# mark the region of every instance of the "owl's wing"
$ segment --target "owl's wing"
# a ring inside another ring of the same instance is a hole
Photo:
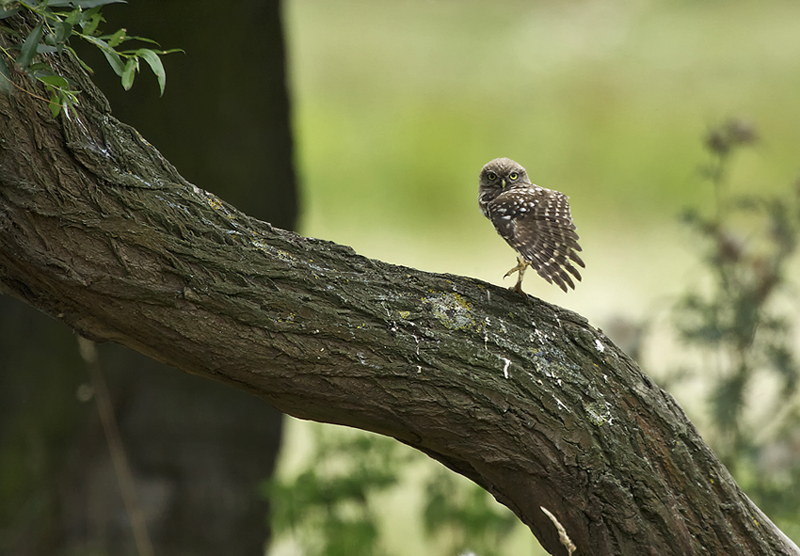
[[[548,282],[557,284],[564,291],[575,287],[572,277],[581,280],[581,275],[572,263],[586,267],[577,252],[582,251],[578,243],[579,237],[572,219],[567,196],[559,192],[539,187],[510,190],[494,198],[496,216],[493,220],[498,231],[515,250]]]

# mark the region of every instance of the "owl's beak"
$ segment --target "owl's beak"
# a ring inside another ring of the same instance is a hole
[[[506,184],[506,179],[504,178],[502,179],[501,180],[501,188],[505,188]]]

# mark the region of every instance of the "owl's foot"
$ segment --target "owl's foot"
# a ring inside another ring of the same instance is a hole
[[[524,274],[526,269],[531,264],[529,262],[518,256],[518,264],[504,275],[504,279],[505,278],[518,271],[518,280],[515,286],[511,289],[517,293],[524,294],[522,287],[522,282]]]

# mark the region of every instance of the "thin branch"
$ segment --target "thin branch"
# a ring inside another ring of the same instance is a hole
[[[545,515],[547,515],[553,523],[557,530],[560,542],[565,547],[568,552],[568,555],[571,556],[575,552],[577,548],[568,535],[564,527],[552,513],[544,507],[542,505],[540,508]]]
[[[79,349],[81,356],[85,363],[90,376],[98,411],[125,507],[130,520],[135,543],[139,556],[155,556],[144,516],[138,497],[133,476],[124,447],[110,396],[100,364],[98,355],[94,342],[78,336]]]

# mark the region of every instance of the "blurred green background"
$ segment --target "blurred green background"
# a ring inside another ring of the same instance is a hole
[[[765,141],[759,149],[737,160],[735,189],[777,189],[786,187],[800,171],[800,2],[786,1],[512,1],[405,0],[394,2],[291,0],[284,6],[295,136],[302,189],[301,232],[346,244],[365,255],[430,271],[463,274],[502,284],[502,274],[514,264],[514,255],[477,210],[477,175],[484,162],[505,155],[525,165],[534,183],[569,194],[587,265],[583,283],[569,296],[531,276],[525,286],[530,293],[578,311],[596,322],[615,312],[644,313],[652,299],[676,288],[692,274],[676,215],[683,206],[708,204],[711,193],[698,174],[705,130],[727,116],[742,116],[756,123]]]
[[[552,1],[403,0],[391,2],[291,0],[284,5],[295,137],[301,188],[301,233],[353,246],[360,254],[429,271],[462,274],[509,286],[501,277],[514,263],[514,254],[477,210],[477,174],[484,163],[503,155],[522,163],[535,183],[569,194],[587,265],[583,282],[569,295],[529,274],[525,291],[581,313],[601,328],[621,317],[631,322],[658,320],[681,292],[702,282],[697,239],[677,220],[685,206],[712,212],[713,190],[700,171],[710,161],[702,143],[707,130],[729,117],[743,118],[757,127],[761,142],[734,158],[730,171],[732,193],[779,193],[789,191],[800,172],[800,3],[793,1],[686,1],[664,0]],[[402,490],[379,498],[393,554],[416,554],[423,550],[416,516],[419,512],[419,469],[413,468]],[[292,478],[311,454],[309,425],[291,420],[279,475]],[[649,373],[666,378],[676,344],[650,342],[640,361]],[[672,389],[692,418],[703,424],[703,399],[693,387]],[[511,542],[508,554],[540,554],[535,542],[525,530]],[[272,554],[294,554],[291,543],[278,543]]]

